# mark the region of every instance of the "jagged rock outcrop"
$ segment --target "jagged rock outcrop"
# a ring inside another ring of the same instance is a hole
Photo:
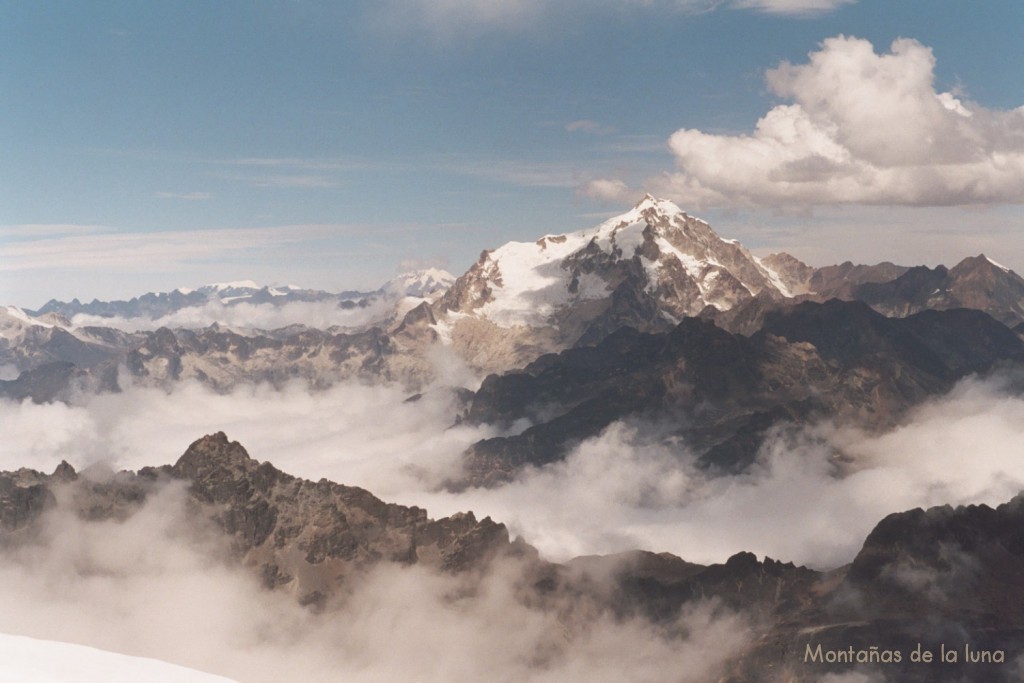
[[[365,490],[322,480],[314,482],[287,475],[266,462],[252,460],[240,443],[230,442],[222,432],[196,440],[169,471],[172,477],[187,481],[192,498],[215,509],[214,520],[233,540],[245,562],[257,565],[266,583],[271,586],[286,584],[299,595],[320,598],[334,592],[345,576],[381,562],[423,564],[448,572],[483,566],[495,553],[511,550],[507,529],[488,518],[478,521],[470,512],[439,520],[429,519],[425,510],[386,503]]]
[[[472,513],[463,513],[432,521],[422,509],[386,503],[364,490],[323,480],[314,482],[287,475],[269,464],[254,461],[240,444],[229,441],[222,432],[198,439],[173,466],[81,477],[64,462],[50,476],[29,470],[0,474],[0,544],[28,537],[32,525],[62,497],[79,517],[90,520],[123,519],[139,509],[157,487],[174,480],[185,482],[193,514],[211,522],[228,536],[237,559],[256,570],[266,586],[287,589],[305,603],[321,603],[344,587],[348,579],[380,563],[420,564],[450,573],[484,568],[496,554],[530,554],[524,544],[511,542],[505,526],[489,519],[477,520]]]

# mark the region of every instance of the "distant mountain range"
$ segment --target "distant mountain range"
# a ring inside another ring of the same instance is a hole
[[[371,292],[335,293],[234,281],[111,302],[49,302],[38,311],[0,308],[0,396],[49,402],[75,391],[114,391],[127,376],[135,383],[165,385],[192,378],[226,392],[239,383],[303,381],[320,388],[342,380],[401,382],[412,392],[438,379],[430,349],[441,344],[486,378],[459,419],[506,426],[527,419],[530,425],[523,433],[477,443],[467,455],[467,478],[452,486],[502,483],[525,465],[541,465],[560,459],[573,442],[596,434],[613,421],[634,416],[700,415],[676,431],[699,451],[707,467],[736,472],[750,463],[766,430],[783,419],[799,423],[826,417],[847,420],[872,428],[890,427],[908,407],[948,390],[957,379],[1021,359],[1024,328],[1024,279],[981,254],[951,267],[840,264],[815,269],[784,253],[759,258],[671,203],[647,195],[631,210],[591,229],[508,244],[487,252],[458,279],[437,269],[406,274]],[[246,321],[278,321],[281,310],[320,316],[331,324],[289,324],[270,329]]]
[[[262,286],[250,280],[209,284],[194,289],[180,288],[164,293],[149,293],[124,301],[93,301],[83,304],[77,298],[68,303],[52,299],[36,311],[24,310],[24,314],[45,320],[50,315],[71,322],[77,314],[105,318],[144,319],[159,320],[187,308],[200,307],[212,303],[227,306],[267,304],[278,307],[297,302],[332,302],[341,307],[363,305],[377,298],[399,299],[405,297],[427,299],[447,289],[456,279],[451,274],[437,268],[400,274],[372,292],[348,291],[337,293],[301,288],[292,285],[276,286]]]

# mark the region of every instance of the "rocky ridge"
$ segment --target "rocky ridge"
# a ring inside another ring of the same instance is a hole
[[[195,441],[175,465],[101,477],[76,472],[64,462],[50,475],[24,469],[0,474],[0,546],[33,543],[33,531],[59,498],[85,520],[124,519],[135,513],[158,488],[176,480],[185,486],[191,513],[215,524],[233,550],[236,560],[258,575],[267,589],[290,592],[300,603],[328,610],[334,597],[357,587],[359,575],[379,566],[420,564],[442,572],[481,576],[493,562],[507,562],[504,571],[517,587],[513,595],[533,609],[556,612],[569,636],[597,614],[645,620],[671,638],[674,621],[689,605],[709,604],[744,615],[756,636],[745,649],[732,654],[718,681],[816,681],[826,674],[856,673],[904,681],[962,680],[1012,681],[1017,669],[963,662],[938,669],[909,664],[909,654],[915,643],[966,642],[979,649],[1013,655],[1024,647],[1021,607],[1024,602],[1024,494],[994,509],[984,505],[909,511],[888,516],[875,527],[850,565],[822,572],[740,551],[721,564],[697,565],[666,553],[643,551],[579,558],[562,565],[546,562],[521,541],[510,542],[503,524],[465,514],[434,521],[423,510],[385,503],[364,490],[330,482],[301,480],[250,458],[242,446],[218,433]],[[820,646],[823,652],[869,651],[872,646],[903,655],[900,663],[816,661],[806,655]]]
[[[0,536],[8,543],[30,536],[33,525],[61,499],[70,501],[75,514],[87,520],[122,519],[136,512],[157,487],[176,481],[186,483],[192,514],[213,522],[228,538],[237,559],[257,572],[267,587],[287,589],[303,603],[323,602],[361,571],[382,562],[404,565],[419,564],[449,573],[483,568],[497,554],[522,552],[522,545],[511,542],[504,525],[463,513],[439,520],[429,519],[423,509],[385,503],[365,490],[326,481],[312,482],[285,474],[269,463],[253,460],[241,445],[218,433],[198,439],[172,467],[144,468],[137,473],[81,476],[65,462],[50,475],[24,469],[0,475]]]
[[[615,420],[641,419],[672,423],[671,435],[681,437],[707,467],[726,472],[740,471],[752,462],[765,432],[780,422],[802,423],[827,418],[854,422],[863,428],[882,430],[896,425],[906,410],[931,396],[941,395],[968,374],[985,372],[998,364],[1024,361],[1024,340],[986,314],[972,310],[928,311],[902,319],[884,317],[862,303],[834,300],[821,304],[810,302],[768,313],[759,332],[749,337],[730,333],[700,319],[688,318],[668,333],[646,334],[625,327],[596,345],[544,355],[520,371],[486,377],[462,419],[507,426],[524,419],[531,425],[519,434],[479,441],[466,452],[467,478],[452,486],[495,485],[511,480],[522,467],[546,465],[563,458],[574,443],[597,435]]]

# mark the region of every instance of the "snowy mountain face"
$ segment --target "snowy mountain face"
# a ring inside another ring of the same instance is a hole
[[[498,367],[514,355],[523,361],[539,353],[599,339],[624,324],[650,331],[661,331],[709,307],[724,311],[759,294],[779,299],[792,295],[781,276],[737,242],[720,238],[705,221],[687,215],[674,203],[647,196],[628,212],[590,229],[566,234],[545,236],[533,243],[512,242],[482,254],[478,262],[452,285],[435,307],[438,334],[468,355],[472,363],[485,368]]]
[[[455,276],[444,270],[433,268],[404,273],[392,279],[378,290],[379,294],[401,297],[411,297],[423,299],[434,299],[444,293],[455,281]]]
[[[456,283],[455,291],[444,299],[449,310],[486,317],[501,327],[549,325],[558,310],[572,304],[607,299],[625,280],[639,276],[643,292],[655,300],[664,316],[673,320],[698,313],[709,305],[723,310],[764,290],[783,296],[789,292],[773,271],[763,265],[736,241],[723,240],[704,222],[688,215],[670,201],[658,200],[649,195],[630,211],[590,229],[568,234],[545,236],[533,243],[512,242],[482,255],[480,261]]]

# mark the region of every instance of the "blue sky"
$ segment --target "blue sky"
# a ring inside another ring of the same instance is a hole
[[[292,2],[0,2],[0,300],[35,308],[51,297],[112,298],[219,280],[248,278],[336,290],[377,285],[403,268],[436,264],[460,274],[485,247],[586,227],[628,207],[648,191],[668,197],[758,252],[784,249],[817,265],[845,260],[949,264],[979,251],[1024,273],[1024,40],[1024,2],[930,0],[370,0]]]

